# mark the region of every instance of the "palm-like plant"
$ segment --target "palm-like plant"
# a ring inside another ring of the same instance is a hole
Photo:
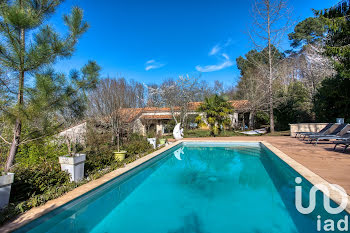
[[[234,112],[233,111],[233,107],[224,97],[216,95],[212,95],[214,96],[206,97],[204,102],[199,106],[198,110],[199,112],[203,112],[205,114],[206,120],[209,125],[211,133],[211,136],[215,136],[220,134],[223,128],[224,128],[230,124],[231,122],[229,115]]]

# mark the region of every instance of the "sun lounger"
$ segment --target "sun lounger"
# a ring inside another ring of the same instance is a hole
[[[342,139],[342,136],[347,133],[348,130],[350,130],[350,125],[346,124],[340,124],[339,126],[330,133],[326,135],[310,135],[309,138],[310,143],[312,143],[315,139],[315,145],[317,145],[318,141],[321,140],[329,140]]]
[[[325,127],[318,132],[296,132],[295,138],[296,137],[299,135],[299,139],[302,136],[304,136],[303,140],[304,139],[309,135],[321,135],[329,133],[329,131],[334,124],[335,123],[328,123]]]
[[[333,142],[335,145],[333,149],[334,151],[338,145],[344,145],[344,147],[343,151],[344,153],[349,146],[350,144],[350,137],[346,140],[338,140]]]

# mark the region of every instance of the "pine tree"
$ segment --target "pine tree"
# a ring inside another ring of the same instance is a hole
[[[50,26],[46,22],[49,17],[55,12],[57,8],[63,1],[61,0],[20,0],[8,1],[2,0],[0,6],[0,35],[1,39],[0,46],[0,65],[3,70],[15,80],[17,89],[16,91],[15,106],[13,113],[15,117],[13,132],[13,137],[5,169],[6,172],[12,165],[21,140],[23,118],[27,106],[25,103],[24,93],[27,81],[33,74],[42,70],[54,63],[57,59],[70,57],[73,53],[78,39],[88,28],[88,24],[83,19],[83,13],[81,9],[74,7],[70,15],[65,15],[63,19],[69,30],[68,34],[64,36],[60,35]]]
[[[294,48],[302,47],[303,45],[318,44],[322,44],[323,41],[326,35],[325,34],[326,30],[326,26],[324,22],[321,18],[317,17],[309,17],[298,23],[295,27],[293,32],[288,34],[289,41],[290,39],[291,41],[291,46]]]
[[[338,117],[342,117],[349,120],[350,102],[349,100],[350,96],[350,30],[350,0],[343,0],[334,6],[328,9],[318,11],[314,12],[327,24],[327,36],[325,46],[325,54],[329,56],[332,60],[337,74],[327,79],[323,80],[317,94],[316,95],[314,108],[318,119],[324,121],[331,121]]]
[[[328,56],[332,57],[335,63],[335,68],[340,76],[343,78],[350,78],[350,0],[343,0],[336,5],[328,9],[323,10],[314,12],[327,24],[327,29],[326,53]]]

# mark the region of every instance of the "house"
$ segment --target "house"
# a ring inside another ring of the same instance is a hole
[[[172,128],[169,128],[169,123],[174,119],[173,115],[180,115],[180,109],[178,108],[173,109],[173,114],[171,108],[146,107],[144,108],[129,108],[121,109],[121,115],[123,122],[130,124],[132,128],[133,132],[138,133],[142,135],[146,135],[149,133],[163,134],[172,132]],[[235,100],[230,102],[234,108],[234,112],[231,116],[231,127],[236,128],[240,127],[240,120],[239,115],[249,112],[249,104],[248,100]],[[192,117],[193,120],[197,115],[203,115],[203,113],[197,112],[198,107],[200,106],[201,102],[190,102],[188,108],[187,115]]]
[[[180,107],[173,108],[173,114],[171,108],[163,107],[146,107],[144,108],[124,108],[119,110],[119,114],[121,118],[121,121],[131,129],[133,133],[137,133],[145,136],[149,134],[162,134],[171,133],[173,129],[173,125],[170,124],[174,118],[172,116],[180,114]],[[234,113],[230,115],[232,128],[238,128],[242,126],[242,118],[244,122],[244,114],[249,113],[249,100],[235,100],[229,101],[234,108]],[[71,138],[74,137],[79,137],[78,141],[81,141],[82,134],[86,133],[87,129],[87,122],[85,121],[81,123],[63,131],[58,136]],[[193,119],[199,115],[204,115],[203,113],[197,112],[198,107],[200,106],[201,102],[190,102],[188,108],[187,117]]]

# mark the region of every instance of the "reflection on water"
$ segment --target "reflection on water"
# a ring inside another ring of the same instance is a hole
[[[183,226],[182,226],[178,229],[174,230],[170,230],[169,233],[205,233],[205,232],[202,228],[203,224],[204,225],[200,220],[198,216],[194,213],[184,217],[184,221]]]
[[[181,155],[183,155],[184,154],[183,149],[184,151],[184,147],[182,147],[173,152],[174,155],[177,160],[182,160]]]

